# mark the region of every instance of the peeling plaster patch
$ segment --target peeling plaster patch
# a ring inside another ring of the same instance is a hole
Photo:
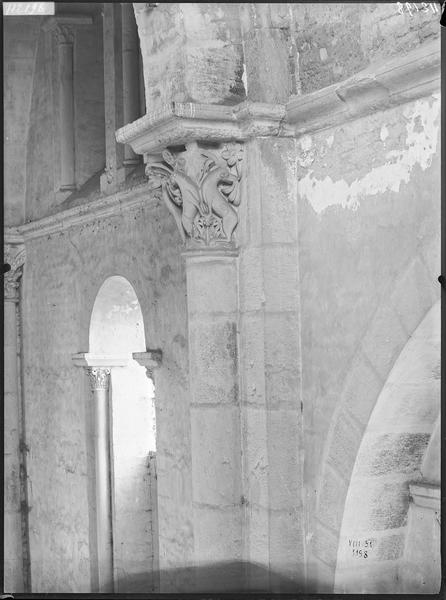
[[[343,179],[333,181],[329,175],[321,180],[313,177],[313,171],[309,171],[298,183],[298,192],[300,196],[307,199],[316,213],[320,214],[330,206],[339,205],[343,208],[355,210],[359,207],[359,198],[389,191],[399,192],[401,183],[409,183],[411,170],[418,163],[423,171],[428,168],[437,149],[437,137],[439,125],[440,102],[436,97],[432,104],[425,100],[420,100],[408,106],[403,112],[404,117],[408,120],[406,127],[406,145],[403,149],[390,151],[386,155],[387,162],[383,165],[374,168],[361,178],[354,180],[350,185]]]
[[[383,126],[381,127],[380,136],[382,142],[383,140],[383,143],[388,136],[389,134],[389,131],[385,124],[383,124]]]
[[[312,146],[312,140],[311,136],[307,135],[304,135],[300,140],[300,144],[303,151],[306,152],[310,150]]]

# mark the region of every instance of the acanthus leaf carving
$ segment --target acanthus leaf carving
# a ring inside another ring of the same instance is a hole
[[[25,249],[23,245],[5,244],[4,251],[4,266],[8,265],[9,269],[4,271],[4,299],[11,300],[18,301],[19,280],[22,275],[23,266],[25,261]]]
[[[64,24],[58,24],[54,31],[56,36],[57,43],[61,45],[72,45],[74,42],[74,32],[72,28]]]
[[[110,375],[111,370],[109,368],[95,367],[91,367],[87,369],[87,373],[89,377],[92,390],[103,389],[108,389],[109,385],[109,381]]]
[[[242,174],[241,164],[243,156],[243,148],[241,144],[234,142],[225,144],[217,151],[199,147],[198,144],[189,144],[185,152],[175,154],[167,149],[162,152],[162,161],[149,163],[146,168],[151,191],[162,198],[175,220],[184,242],[194,246],[213,246],[223,244],[231,244],[234,231],[238,223],[238,216],[236,208],[240,203],[240,185]]]

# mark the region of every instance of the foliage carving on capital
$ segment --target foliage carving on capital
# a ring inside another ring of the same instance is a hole
[[[108,389],[109,385],[110,369],[108,368],[103,368],[93,367],[87,369],[87,373],[89,377],[92,390],[103,389]]]
[[[25,250],[24,245],[6,244],[4,248],[4,298],[10,300],[17,300],[18,296],[19,280],[22,274],[23,267],[25,260]]]
[[[72,45],[74,42],[74,33],[73,28],[66,25],[58,24],[55,30],[56,39],[59,45]]]
[[[162,152],[162,161],[148,163],[146,169],[151,191],[162,198],[175,219],[183,241],[193,247],[213,246],[232,243],[234,231],[238,223],[237,207],[240,203],[240,187],[242,172],[243,146],[238,143],[227,143],[214,150],[194,143],[188,145],[184,152],[175,153],[167,149]]]

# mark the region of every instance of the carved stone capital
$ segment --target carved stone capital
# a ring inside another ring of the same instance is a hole
[[[106,391],[109,387],[110,375],[111,370],[108,368],[91,367],[93,368],[87,368],[86,370],[89,377],[92,390],[105,389]]]
[[[19,280],[22,275],[23,267],[25,260],[25,247],[21,244],[5,244],[4,251],[4,296],[5,300],[14,301],[18,301]]]
[[[202,145],[194,142],[187,145],[184,152],[172,152],[166,148],[159,157],[150,156],[146,168],[151,193],[163,200],[174,218],[184,243],[191,248],[223,245],[227,247],[233,247],[233,235],[238,223],[237,207],[240,203],[240,186],[242,175],[243,147],[240,143],[232,142],[219,145]]]
[[[74,42],[74,32],[72,27],[65,24],[58,24],[54,29],[55,36],[58,44],[61,45],[72,45]]]

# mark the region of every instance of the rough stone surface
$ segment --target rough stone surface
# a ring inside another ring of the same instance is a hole
[[[85,376],[71,364],[71,354],[88,349],[89,319],[98,288],[109,275],[122,274],[131,282],[140,301],[144,322],[146,339],[152,347],[163,349],[163,365],[157,373],[157,411],[159,463],[159,495],[160,559],[162,568],[175,567],[185,562],[192,540],[191,534],[185,539],[176,534],[182,529],[190,532],[191,491],[189,487],[190,449],[187,407],[188,390],[185,386],[187,367],[187,347],[180,342],[185,336],[184,268],[174,241],[176,237],[175,226],[163,209],[147,210],[142,209],[117,219],[110,219],[31,243],[29,267],[24,282],[26,297],[24,308],[25,375],[26,417],[30,445],[29,470],[31,496],[30,529],[33,586],[34,590],[77,591],[90,589],[87,489],[86,422],[85,406],[90,399]],[[181,506],[164,502],[162,498],[176,496],[176,474],[166,467],[166,455],[182,461],[181,480]],[[167,235],[174,242],[162,250],[158,242],[160,235]],[[44,354],[37,350],[37,339],[48,349]],[[161,278],[161,270],[169,266],[169,277]],[[33,301],[36,297],[42,299],[37,307]],[[133,241],[130,247],[126,242],[130,234]]]
[[[135,5],[135,13],[141,42],[147,107],[154,111],[171,102],[201,102],[217,104],[232,104],[243,100],[245,92],[242,80],[243,65],[241,41],[237,16],[237,5],[222,3],[217,5],[209,3],[197,4],[188,4],[176,3],[159,5],[156,10],[148,11],[143,3]]]
[[[155,374],[160,591],[208,590],[211,582],[278,592],[387,592],[434,589],[439,576],[437,519],[409,501],[410,481],[439,482],[439,433],[435,429],[439,405],[439,288],[436,279],[440,270],[440,96],[436,93],[296,138],[281,137],[290,130],[284,121],[270,137],[253,137],[244,144],[240,202],[234,240],[239,252],[220,261],[204,254],[184,257],[175,223],[161,201],[150,200],[139,208],[121,210],[121,195],[113,214],[26,241],[28,255],[23,278],[23,351],[32,587],[34,592],[88,592],[96,586],[91,509],[95,498],[92,417],[87,380],[71,361],[72,354],[88,350],[90,318],[95,297],[107,277],[121,275],[133,286],[142,309],[147,347],[163,350],[162,364]],[[296,96],[324,89],[384,60],[394,59],[439,37],[438,14],[395,4],[289,4],[134,3],[141,49],[147,112],[155,115],[177,102],[231,105],[247,100],[277,106]],[[11,21],[6,35],[6,224],[15,225],[100,198],[98,175],[106,165],[104,143],[114,143],[114,125],[104,107],[104,73],[102,35],[99,12],[92,25],[79,31],[75,46],[76,183],[84,187],[70,196],[58,192],[59,158],[57,48],[53,34],[41,31],[33,20],[19,32],[23,21]],[[142,536],[119,553],[117,568],[120,592],[144,581],[144,559],[151,551],[143,537],[140,517],[127,530]],[[17,501],[17,462],[10,454],[5,493],[11,508]],[[357,561],[349,541],[363,543],[374,540],[370,560]],[[143,463],[138,476],[125,482],[134,497],[147,492]],[[105,94],[120,93],[106,73],[121,68],[106,56]],[[142,164],[122,187],[145,181]],[[18,515],[10,510],[7,533],[13,537]],[[5,567],[11,577],[19,559],[12,554]],[[120,456],[119,478],[125,480],[126,460]],[[11,445],[18,433],[11,425],[6,438]],[[128,507],[124,493],[118,498],[123,515]],[[162,125],[174,136],[178,122]],[[130,553],[135,561],[131,570],[124,567]],[[199,138],[198,152],[210,141]],[[426,539],[426,561],[419,555]],[[266,110],[258,103],[249,110]]]

